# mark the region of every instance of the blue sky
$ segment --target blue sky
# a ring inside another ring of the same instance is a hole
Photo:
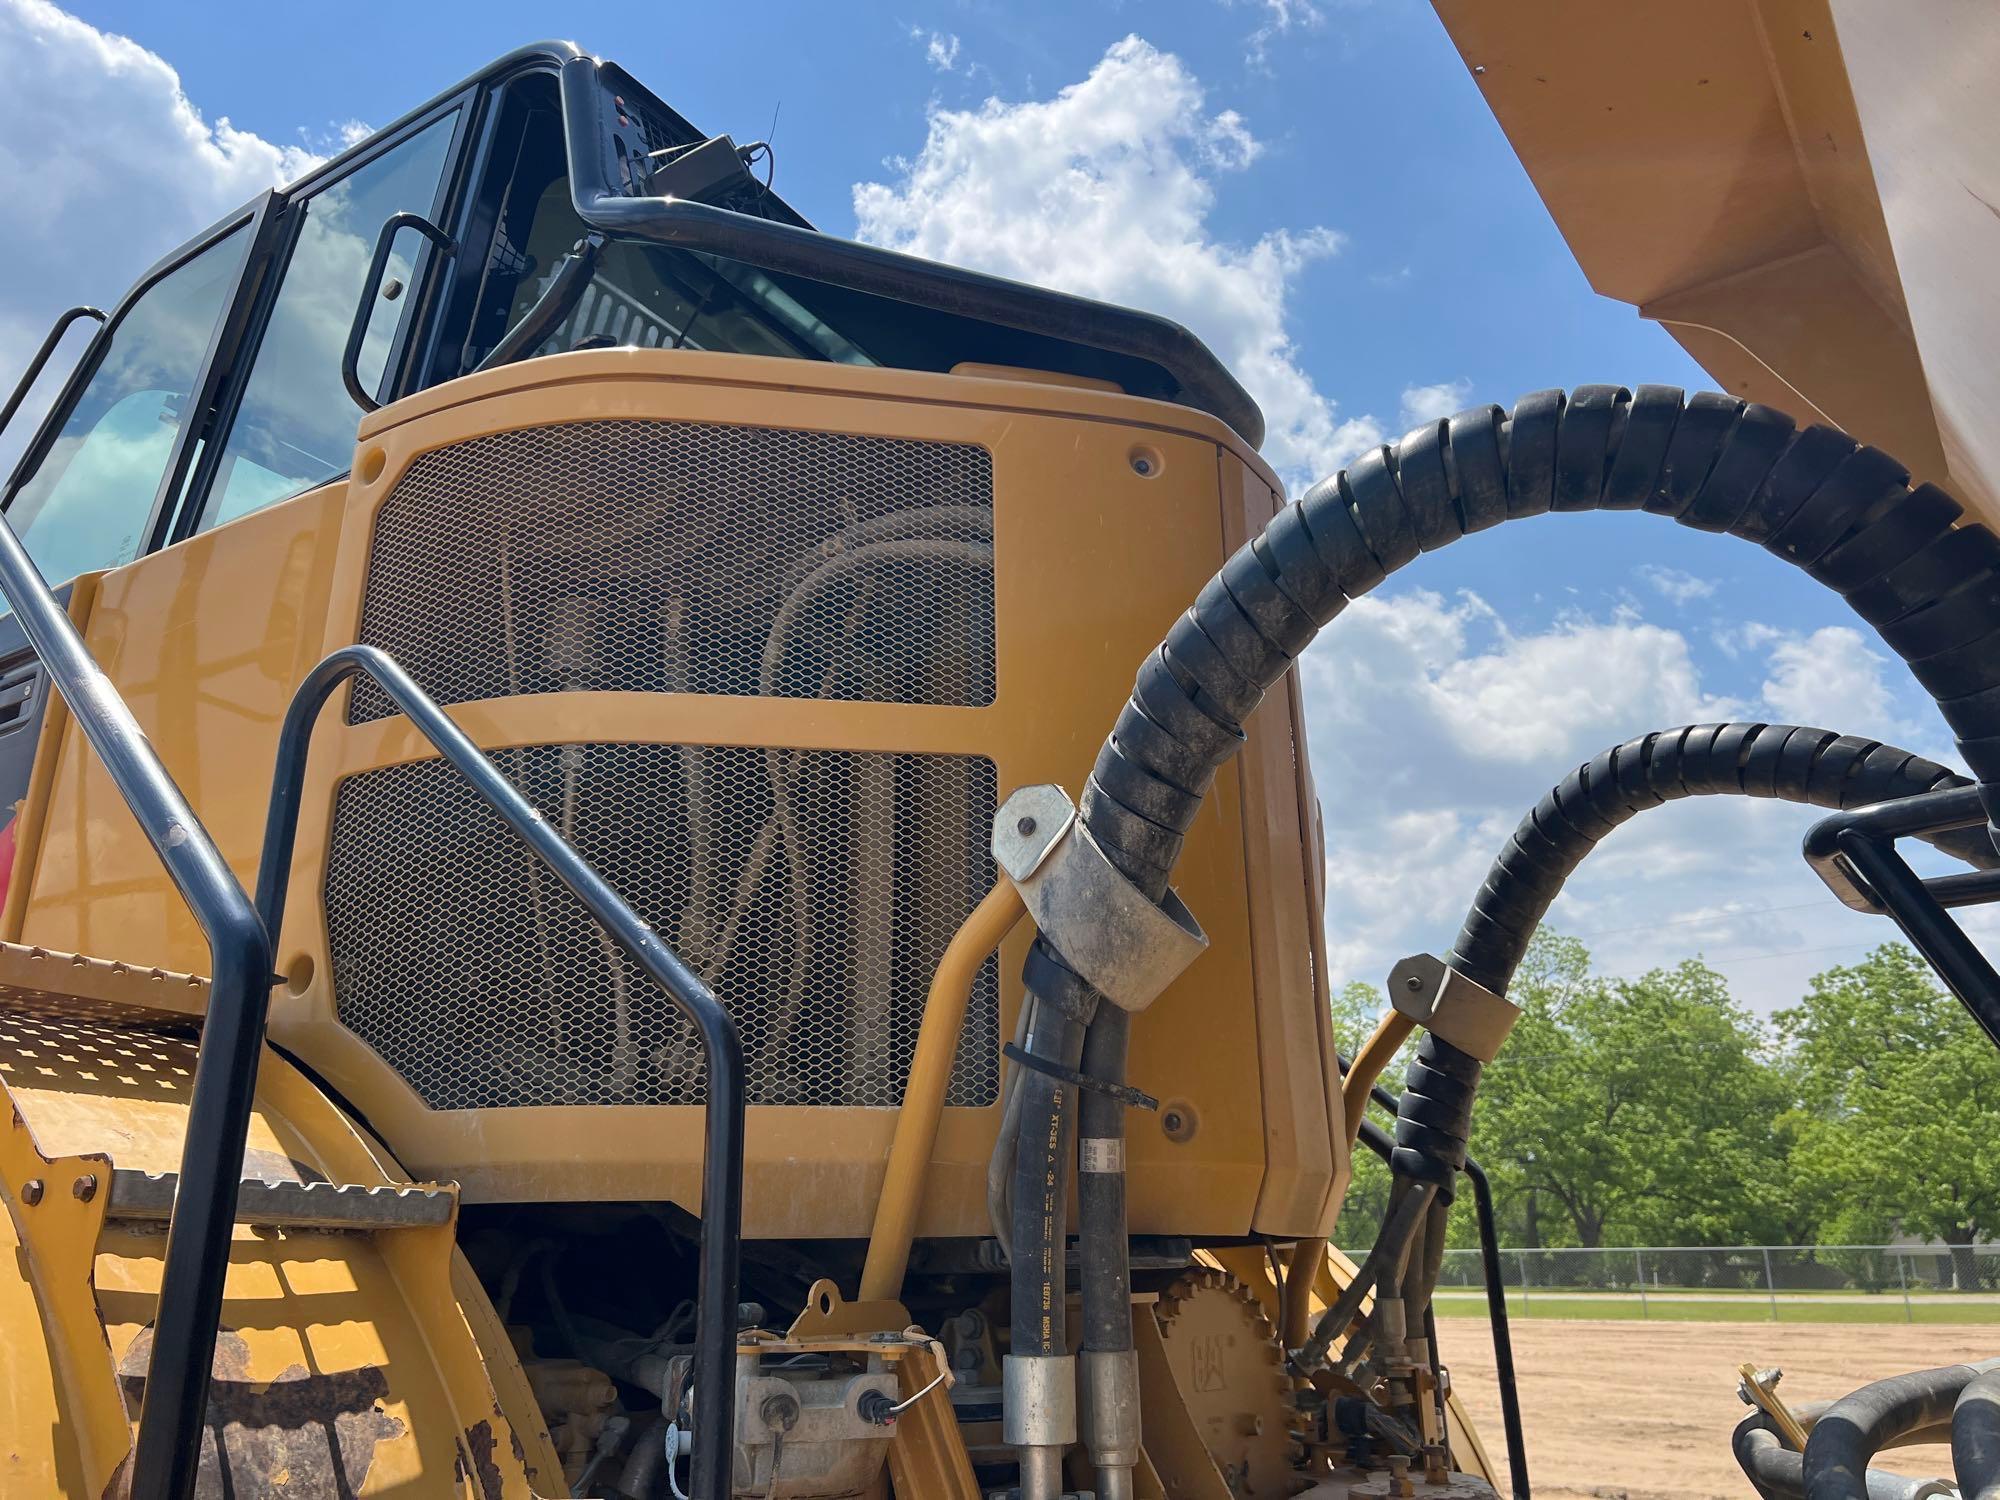
[[[16,367],[53,310],[75,299],[110,300],[148,260],[270,179],[292,175],[354,122],[380,125],[511,46],[555,31],[622,63],[704,128],[758,139],[776,112],[777,187],[818,225],[1154,307],[1186,320],[1229,357],[1274,417],[1273,461],[1302,477],[1433,411],[1583,381],[1710,383],[1669,337],[1586,285],[1429,7],[1406,0],[1183,0],[1174,4],[920,0],[881,6],[250,5],[77,3],[67,15],[37,0],[0,0],[0,200],[15,205],[0,234],[18,278],[0,297],[0,361]],[[1900,669],[1858,635],[1836,599],[1756,550],[1640,517],[1555,517],[1503,528],[1421,562],[1327,633],[1306,666],[1314,749],[1332,851],[1331,933],[1339,976],[1378,979],[1402,953],[1445,945],[1504,831],[1571,764],[1632,733],[1705,716],[1820,722],[1943,754],[1943,728]],[[1720,804],[1654,814],[1613,838],[1556,912],[1618,974],[1703,951],[1759,1010],[1791,1002],[1814,969],[1855,959],[1886,930],[1833,908],[1795,854],[1806,817],[1791,809]]]

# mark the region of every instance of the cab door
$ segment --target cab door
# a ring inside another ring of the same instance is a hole
[[[399,210],[434,217],[448,199],[471,93],[441,102],[287,191],[267,194],[161,261],[127,295],[87,347],[49,419],[25,451],[4,495],[4,511],[46,580],[66,592],[76,580],[124,567],[159,549],[338,479],[347,469],[360,412],[341,381],[341,359],[353,320],[366,320],[358,373],[382,400],[402,393],[402,354],[426,310],[415,292],[429,271],[421,235],[399,235],[371,307],[358,308],[373,248],[384,221]],[[17,831],[32,846],[33,827],[16,819],[52,741],[41,732],[47,682],[10,612],[0,605],[0,904],[15,872]],[[154,701],[156,712],[187,712],[215,692],[158,663],[143,672],[113,652],[102,663],[130,702]],[[185,619],[153,613],[120,621],[132,638],[186,640]],[[216,590],[240,590],[247,580],[217,578]]]

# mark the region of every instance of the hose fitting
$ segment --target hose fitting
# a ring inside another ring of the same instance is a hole
[[[1059,1500],[1062,1492],[1061,1464],[1064,1451],[1077,1441],[1076,1362],[1072,1355],[1008,1355],[1003,1358],[1003,1440],[1019,1452],[1021,1469],[1021,1500]]]
[[[1081,1410],[1082,1437],[1097,1476],[1099,1500],[1130,1500],[1133,1484],[1132,1475],[1139,1459],[1142,1439],[1138,1358],[1135,1350],[1082,1352],[1079,1367],[1083,1395]]]

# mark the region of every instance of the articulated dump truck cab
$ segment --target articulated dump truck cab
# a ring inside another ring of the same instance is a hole
[[[1935,483],[1993,499],[1979,407],[1944,391],[1956,363],[1990,387],[1990,295],[1948,320],[1917,201],[1991,234],[1990,196],[1876,194],[1878,179],[1930,186],[1970,137],[1886,108],[1874,64],[1809,49],[1884,25],[1849,6],[1708,6],[1706,31],[1632,7],[1441,4],[1440,13],[1594,280],[1667,323],[1737,396],[1590,385],[1428,422],[1290,502],[1258,452],[1263,418],[1205,346],[1163,320],[819,235],[749,170],[770,148],[698,131],[627,75],[562,43],[524,48],[173,252],[112,311],[65,315],[100,325],[6,485],[0,635],[0,1084],[5,1089],[0,1494],[946,1500],[1485,1500],[1502,1480],[1458,1410],[1429,1313],[1459,1183],[1493,1252],[1494,1206],[1468,1145],[1475,1088],[1517,1013],[1503,996],[1539,916],[1598,838],[1636,812],[1693,794],[1775,795],[1839,810],[1808,850],[1843,901],[1896,919],[1998,1041],[2000,984],[1892,847],[1920,835],[1986,871],[2000,795],[2000,543]],[[1449,956],[1399,963],[1383,1019],[1343,1074],[1329,1026],[1321,837],[1292,665],[1322,626],[1404,564],[1504,520],[1622,508],[1759,543],[1842,595],[1938,700],[1976,784],[1894,748],[1806,725],[1650,726],[1560,782],[1501,852]],[[1857,1500],[1870,1456],[1760,1390],[1736,1451],[1762,1492]],[[1358,1142],[1390,1160],[1391,1195],[1360,1267],[1328,1250]],[[1502,1297],[1489,1300],[1512,1492],[1528,1495]],[[1631,167],[1691,119],[1706,153],[1671,194]],[[1420,1026],[1390,1135],[1365,1118],[1374,1082]],[[1931,1403],[1974,1389],[1967,1369],[1916,1376]]]
[[[0,1083],[8,1093],[0,1494],[129,1495],[973,1497],[1020,1483],[1006,1398],[1012,1264],[1004,1245],[1010,1084],[1024,1075],[1023,975],[1037,901],[995,864],[997,810],[1017,788],[1082,787],[1139,662],[1281,501],[1254,407],[1201,346],[1172,324],[819,237],[725,153],[618,71],[555,44],[520,52],[170,256],[109,317],[13,477],[7,516],[63,602],[0,623],[0,776],[15,807],[0,948]],[[1140,1496],[1279,1496],[1347,1450],[1280,1341],[1288,1263],[1296,1318],[1328,1303],[1351,1268],[1323,1250],[1348,1181],[1348,1142],[1320,948],[1320,840],[1295,686],[1264,701],[1186,836],[1175,884],[1207,942],[1133,1032],[1116,1159],[1127,1185],[1132,1433],[1112,1463]],[[214,924],[160,863],[212,838],[220,871],[268,902],[271,986],[246,1126],[189,1123],[223,1007],[256,1016],[207,981]],[[186,1173],[232,1156],[244,1131],[218,1311],[204,1323]],[[385,673],[399,666],[525,802],[510,824]],[[620,937],[519,834],[558,833],[637,915]],[[306,715],[301,791],[282,795],[288,710],[343,648],[374,665]],[[145,758],[141,730],[193,810],[162,822],[105,755]],[[687,1019],[706,990],[733,1022],[741,1070]],[[65,619],[107,680],[44,666]],[[1488,1473],[1454,1406],[1442,1434],[1459,1469]],[[264,851],[271,808],[296,834],[278,886]],[[156,1347],[153,1326],[186,1296],[191,1334]],[[218,1327],[203,1408],[198,1342]],[[1055,1231],[1075,1190],[1053,1175]],[[699,1375],[711,1347],[735,1388]]]
[[[742,1217],[746,1266],[771,1265],[770,1314],[789,1323],[819,1278],[853,1293],[932,980],[949,942],[997,879],[987,842],[1001,788],[1080,781],[1133,663],[1276,501],[1269,471],[1218,421],[1159,403],[1025,379],[919,374],[672,350],[617,349],[532,360],[407,397],[363,422],[350,478],[245,516],[79,586],[70,613],[236,869],[253,878],[279,724],[297,682],[337,645],[378,644],[409,666],[536,805],[726,999],[742,1030],[749,1108]],[[543,1412],[565,1438],[602,1417],[608,1379],[521,1331],[521,1305],[648,1334],[689,1294],[688,1233],[700,1208],[703,1076],[693,1031],[388,705],[364,685],[336,699],[314,736],[246,1175],[211,1399],[238,1493],[309,1493],[331,1463],[361,1495],[417,1482],[478,1493],[564,1493]],[[12,1369],[27,1395],[102,1419],[50,1429],[76,1493],[101,1493],[126,1448],[124,1407],[139,1391],[203,994],[204,939],[84,738],[58,705],[44,718],[7,909],[5,1079],[15,1112],[6,1179],[21,1242],[17,1308],[61,1286],[74,1302],[56,1370]],[[1274,698],[1190,841],[1179,883],[1211,946],[1136,1034],[1130,1074],[1161,1101],[1130,1137],[1132,1230],[1197,1276],[1187,1241],[1324,1235],[1347,1179],[1334,1053],[1312,966],[1312,809],[1293,699]],[[848,1308],[848,1334],[976,1319],[995,1285],[985,1183],[1028,923],[975,967],[919,1205],[912,1280],[936,1306]],[[936,1373],[928,1344],[898,1363],[913,1391]]]

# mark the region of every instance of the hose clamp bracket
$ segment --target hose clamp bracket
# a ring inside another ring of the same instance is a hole
[[[1067,793],[1057,784],[1036,784],[1017,789],[994,815],[991,848],[997,864],[1015,885],[1041,933],[1069,967],[1121,1010],[1142,1011],[1204,952],[1209,940],[1179,897],[1170,889],[1157,904],[1120,872],[1086,829]]]
[[[1433,955],[1420,953],[1400,961],[1391,971],[1388,982],[1389,997],[1395,1010],[1461,1051],[1486,1064],[1494,1060],[1520,1014],[1520,1008],[1452,968]]]

